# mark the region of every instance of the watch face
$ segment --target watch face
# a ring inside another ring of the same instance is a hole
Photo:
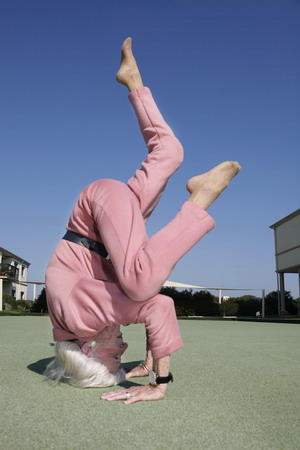
[[[149,376],[149,383],[153,385],[156,384],[156,373],[154,371],[150,371]]]

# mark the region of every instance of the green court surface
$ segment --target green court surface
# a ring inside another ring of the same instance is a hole
[[[167,398],[163,401],[138,403],[127,406],[120,402],[109,403],[99,400],[101,393],[109,389],[76,389],[64,384],[55,386],[43,381],[42,372],[54,353],[49,317],[8,317],[0,317],[1,360],[0,387],[0,409],[1,413],[0,448],[4,450],[15,449],[212,449],[300,449],[300,326],[295,324],[243,322],[233,321],[179,321],[185,347],[172,356],[172,370],[175,382],[170,386]],[[123,357],[124,361],[142,361],[145,351],[145,338],[143,325],[134,325],[123,328],[124,339],[130,345]],[[128,387],[135,383],[147,384],[147,378],[138,378],[126,383]]]

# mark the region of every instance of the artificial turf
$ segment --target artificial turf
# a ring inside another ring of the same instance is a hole
[[[207,321],[179,321],[185,347],[172,356],[172,368],[174,383],[170,385],[167,398],[163,401],[138,403],[127,406],[120,402],[107,403],[99,399],[101,393],[109,389],[76,389],[64,384],[54,386],[44,381],[41,374],[53,355],[53,345],[49,317],[5,317],[0,317],[1,360],[0,387],[1,416],[0,437],[0,449],[133,449],[296,449],[300,449],[300,327],[296,324]],[[123,358],[124,362],[141,361],[145,353],[145,335],[143,325],[132,325],[122,330],[129,347]],[[126,382],[127,387],[136,383],[147,384],[147,378],[137,378]]]

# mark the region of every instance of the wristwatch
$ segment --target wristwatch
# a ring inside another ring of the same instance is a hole
[[[153,370],[149,372],[149,384],[152,385],[165,384],[171,382],[169,381],[173,382],[173,376],[171,372],[170,372],[168,376],[163,377],[159,376]]]

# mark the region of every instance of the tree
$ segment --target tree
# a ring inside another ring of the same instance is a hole
[[[259,311],[261,312],[262,308],[262,302],[260,298],[256,297],[247,296],[243,296],[235,299],[236,302],[238,306],[237,316],[256,316],[256,312]]]
[[[17,301],[14,297],[7,294],[3,294],[3,309],[6,310],[17,310]]]
[[[266,315],[270,316],[274,315],[278,315],[278,293],[277,291],[273,291],[266,295],[265,300]],[[289,291],[284,291],[285,297],[286,311],[290,314],[297,314],[297,309],[293,301],[293,297],[291,296]]]
[[[18,300],[16,301],[17,303],[17,308],[18,310],[29,311],[31,309],[32,303],[31,301],[25,300]]]
[[[193,292],[190,288],[189,290],[177,291],[176,288],[170,287],[163,287],[159,293],[166,295],[170,297],[174,300],[176,312],[177,316],[193,316],[197,315],[216,316],[220,315],[219,307],[218,302],[217,304],[218,299],[207,291],[203,291]]]
[[[236,316],[238,312],[239,306],[235,299],[230,298],[230,299],[223,301],[219,306],[220,311],[223,316]]]
[[[196,291],[198,292],[194,292],[192,299],[192,309],[195,311],[195,315],[217,316],[221,315],[220,314],[219,304],[216,301],[216,297],[213,296],[210,292],[206,291]]]
[[[47,313],[48,311],[48,309],[46,299],[46,291],[44,287],[37,299],[33,304],[31,308],[31,312],[40,312]]]
[[[174,302],[177,316],[183,316],[194,315],[194,311],[192,305],[192,290],[188,290],[178,291],[176,288],[172,287],[163,287],[160,292],[162,294],[168,296],[172,298]]]

